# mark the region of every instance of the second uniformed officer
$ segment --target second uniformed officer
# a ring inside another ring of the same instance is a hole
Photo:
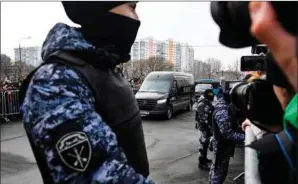
[[[210,169],[208,165],[208,163],[212,162],[207,157],[207,153],[211,135],[212,137],[211,129],[211,125],[213,109],[212,102],[214,99],[214,95],[212,90],[207,88],[204,92],[203,97],[199,98],[198,105],[196,113],[196,128],[200,130],[199,147],[199,157],[198,159],[199,163],[198,165],[200,169],[208,170]]]
[[[44,182],[49,184],[58,183],[78,183],[82,184],[89,183],[97,184],[102,183],[154,183],[146,178],[149,174],[149,168],[140,114],[134,95],[129,83],[121,74],[117,65],[130,60],[129,52],[137,34],[140,22],[135,11],[136,3],[121,1],[64,1],[63,3],[66,13],[71,20],[81,26],[80,28],[72,27],[62,23],[56,24],[48,34],[42,48],[42,58],[44,62],[34,71],[30,74],[23,84],[21,91],[22,112],[25,128],[35,157]]]
[[[214,138],[212,144],[213,145],[214,157],[211,167],[209,175],[209,180],[210,184],[222,184],[227,176],[229,164],[230,157],[233,156],[236,143],[240,143],[244,141],[245,136],[244,133],[240,133],[236,132],[237,124],[232,125],[228,112],[228,106],[230,102],[229,98],[230,99],[228,91],[223,92],[222,89],[219,93],[219,99],[215,106],[215,110],[214,111],[212,124],[213,128],[213,136]]]

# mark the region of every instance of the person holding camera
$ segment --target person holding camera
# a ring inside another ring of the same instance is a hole
[[[292,173],[291,169],[291,165],[294,165],[295,156],[289,156],[292,154],[287,155],[287,150],[283,154],[283,146],[288,147],[292,144],[288,140],[294,137],[289,132],[293,130],[286,130],[283,133],[283,112],[295,94],[291,86],[282,72],[273,60],[271,53],[268,53],[266,59],[266,80],[271,83],[275,96],[273,97],[280,103],[278,104],[279,108],[275,108],[270,110],[271,116],[271,120],[262,123],[263,126],[255,126],[251,121],[247,120],[243,122],[242,127],[244,131],[247,125],[251,127],[258,140],[249,146],[257,150],[259,154],[259,168],[261,179],[264,184],[271,183],[296,183],[295,174]],[[272,102],[275,99],[268,99]],[[261,128],[265,126],[265,129]],[[276,162],[272,162],[273,159]],[[289,159],[288,161],[287,156]]]
[[[277,9],[277,6],[269,2],[249,2],[249,10],[252,22],[250,29],[251,34],[261,42],[267,45],[271,52],[274,58],[274,61],[280,69],[284,75],[291,87],[290,93],[286,90],[275,87],[274,91],[278,93],[276,94],[280,100],[285,111],[283,125],[283,132],[290,136],[290,140],[284,141],[279,141],[279,145],[281,148],[286,146],[289,149],[284,149],[284,155],[287,159],[292,169],[293,183],[297,183],[297,167],[298,163],[297,154],[298,148],[297,144],[298,130],[298,117],[297,113],[298,109],[298,76],[298,60],[297,46],[298,41],[297,36],[297,2],[281,2],[277,5],[287,6],[287,9],[283,8]],[[292,92],[296,93],[291,99]]]
[[[214,157],[209,174],[209,184],[222,184],[227,176],[230,158],[234,155],[235,147],[236,143],[241,143],[244,141],[245,137],[244,133],[240,133],[236,132],[237,128],[237,124],[236,126],[231,123],[230,118],[228,112],[228,107],[230,103],[230,96],[228,90],[224,92],[220,89],[220,97],[215,107],[212,124],[213,126],[213,135],[214,139],[212,145],[213,145]]]
[[[274,87],[276,92],[282,94],[281,96],[288,96],[290,100],[288,104],[283,102],[286,106],[284,111],[283,120],[283,129],[281,132],[265,136],[262,140],[271,139],[273,140],[272,144],[276,145],[275,149],[280,149],[284,155],[291,168],[291,172],[295,178],[292,182],[297,183],[297,144],[298,120],[297,112],[298,92],[298,74],[297,49],[297,25],[298,21],[297,12],[298,2],[284,2],[211,2],[211,10],[213,18],[219,26],[221,30],[219,39],[222,44],[232,48],[241,48],[253,45],[263,44],[267,45],[274,58],[272,62],[276,63],[287,80],[291,87],[292,91],[296,93],[291,99],[287,91]],[[263,144],[259,149],[263,148],[265,153],[275,146],[267,147]],[[269,121],[264,118],[264,122]]]
[[[82,184],[99,183],[154,183],[146,177],[149,175],[149,167],[140,112],[132,90],[129,83],[123,76],[117,66],[122,63],[130,60],[129,52],[138,32],[140,22],[135,10],[137,2],[117,1],[62,1],[63,6],[68,17],[75,23],[80,24],[79,28],[69,26],[62,23],[56,24],[49,32],[42,48],[42,58],[44,62],[26,78],[22,86],[20,100],[25,129],[44,182],[48,184],[59,183],[78,183]]]
[[[198,160],[199,162],[198,167],[201,169],[209,171],[209,169],[210,169],[208,165],[211,161],[211,160],[207,158],[207,154],[211,136],[212,136],[211,130],[212,116],[214,108],[212,104],[212,102],[214,99],[214,95],[212,90],[207,88],[204,92],[203,97],[199,99],[197,108],[196,113],[196,129],[199,129],[201,134],[200,133],[199,144],[199,155]]]
[[[297,58],[297,2],[276,2],[274,7],[271,2],[250,2],[249,5],[250,14],[252,22],[250,28],[251,34],[261,42],[267,45],[271,52],[277,64],[286,77],[295,92],[298,92],[298,82],[297,69],[298,65]],[[289,7],[288,12],[284,9],[279,8],[277,12],[276,8],[279,6]],[[293,19],[287,19],[288,22],[281,21],[281,16],[283,21],[286,17],[290,17]],[[282,12],[282,15],[277,14]]]

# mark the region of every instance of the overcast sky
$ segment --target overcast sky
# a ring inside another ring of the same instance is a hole
[[[186,42],[194,46],[195,54],[195,59],[205,60],[209,57],[213,57],[222,60],[226,65],[238,59],[243,55],[250,55],[250,48],[242,49],[230,49],[220,45],[218,39],[219,29],[212,19],[209,8],[210,2],[139,2],[137,6],[137,12],[141,20],[141,26],[139,30],[137,38],[144,38],[152,36],[156,39],[164,39],[173,38],[175,41]],[[1,53],[5,53],[13,57],[13,48],[18,46],[19,38],[29,37],[33,37],[29,40],[22,40],[22,46],[41,46],[49,30],[58,22],[62,22],[75,26],[67,17],[60,2],[1,2]]]

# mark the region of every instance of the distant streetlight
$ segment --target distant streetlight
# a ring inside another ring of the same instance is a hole
[[[21,80],[22,68],[22,57],[21,42],[22,40],[31,39],[31,37],[23,37],[25,38],[20,38],[19,41],[19,58],[20,62],[19,73],[19,82]]]

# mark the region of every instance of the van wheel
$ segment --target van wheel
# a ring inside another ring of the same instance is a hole
[[[169,120],[172,118],[173,112],[172,108],[170,107],[168,107],[167,112],[165,115],[165,117],[168,121]]]
[[[192,103],[190,101],[186,109],[187,111],[191,111],[192,109]]]

